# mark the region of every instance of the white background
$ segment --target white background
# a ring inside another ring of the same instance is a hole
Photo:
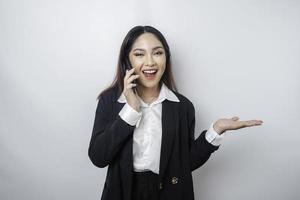
[[[241,120],[260,119],[265,123],[261,126],[227,132],[226,138],[221,146],[202,167],[193,172],[195,198],[210,200],[255,199],[290,200],[299,199],[300,157],[299,145],[300,93],[300,1],[284,0],[273,1],[269,0],[188,1],[136,0],[127,1],[29,0],[0,0],[0,183],[0,200],[31,200],[100,199],[107,168],[96,168],[89,160],[87,151],[91,134],[97,101],[96,97],[113,79],[116,69],[118,55],[121,43],[127,32],[135,25],[151,25],[162,32],[170,45],[175,78],[179,91],[194,103],[196,110],[196,136],[218,118],[239,116]]]

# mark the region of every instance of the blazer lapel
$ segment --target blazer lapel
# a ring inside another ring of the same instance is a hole
[[[177,110],[178,103],[167,100],[166,100],[162,102],[162,134],[161,149],[160,162],[159,177],[159,181],[163,180],[164,175],[169,159],[170,155],[173,145],[174,137],[177,133],[178,129],[177,130],[178,121],[179,123],[178,108]]]

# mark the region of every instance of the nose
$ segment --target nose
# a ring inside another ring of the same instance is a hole
[[[152,56],[150,55],[148,55],[146,59],[146,64],[147,66],[151,66],[154,65],[154,61]]]

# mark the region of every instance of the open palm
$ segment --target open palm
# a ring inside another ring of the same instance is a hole
[[[228,130],[235,130],[248,127],[260,125],[264,122],[261,120],[256,120],[238,121],[240,117],[234,117],[230,119],[223,118],[218,120],[217,121],[214,125],[214,127],[215,131],[219,134],[221,134]]]

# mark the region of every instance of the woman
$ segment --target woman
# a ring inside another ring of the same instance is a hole
[[[156,29],[150,26],[136,26],[128,32],[121,46],[116,76],[111,86],[100,94],[95,116],[95,120],[89,147],[89,156],[94,165],[101,168],[108,166],[108,169],[101,200],[155,200],[159,199],[168,200],[194,200],[194,194],[192,178],[192,171],[198,168],[205,163],[213,152],[217,150],[224,135],[225,131],[238,129],[262,124],[261,120],[238,121],[238,116],[230,119],[220,119],[213,123],[208,130],[204,130],[195,141],[194,135],[195,121],[195,110],[191,101],[177,91],[172,73],[170,51],[167,42],[162,34]]]

